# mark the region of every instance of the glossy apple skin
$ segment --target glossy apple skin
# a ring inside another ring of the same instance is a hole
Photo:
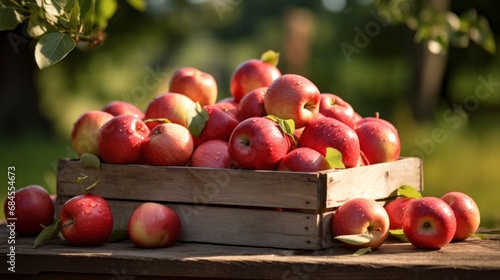
[[[61,220],[61,231],[63,236],[71,245],[78,246],[96,246],[101,245],[107,241],[111,234],[113,229],[113,216],[109,205],[105,199],[100,196],[93,194],[84,194],[73,197],[62,206],[59,217]]]
[[[185,166],[189,161],[194,150],[194,146],[193,139],[188,129],[178,124],[172,123],[164,123],[158,125],[151,130],[144,144],[143,152],[149,165],[174,166]]]
[[[229,142],[229,154],[234,161],[238,168],[245,169],[276,170],[279,165],[281,159],[288,153],[291,148],[291,141],[283,132],[275,122],[264,117],[254,117],[245,120],[238,124],[231,135]]]
[[[415,200],[415,198],[404,197],[400,197],[391,201],[384,206],[385,209],[388,214],[390,221],[390,225],[389,229],[391,230],[398,229],[402,229],[403,227],[403,215],[405,207]]]
[[[373,235],[373,240],[368,243],[359,245],[355,245],[344,243],[347,248],[357,249],[370,247],[374,250],[381,246],[387,238],[389,233],[389,217],[382,205],[372,199],[364,198],[355,198],[349,200],[343,204],[334,212],[332,220],[332,236],[359,234],[369,233]]]
[[[168,207],[157,203],[147,202],[136,208],[129,219],[128,226],[129,237],[136,246],[144,248],[154,248],[167,247],[177,242],[180,237],[182,229],[181,220],[175,211]]]
[[[144,114],[139,108],[132,104],[127,102],[123,101],[116,100],[109,103],[104,106],[104,107],[100,110],[106,112],[114,116],[129,114],[134,116],[140,119],[144,119]]]
[[[321,98],[319,90],[314,83],[302,76],[294,74],[286,74],[279,77],[268,87],[264,101],[265,110],[267,114],[276,116],[283,119],[293,119],[295,123],[295,127],[298,128],[304,127],[307,123],[317,118],[319,111],[319,107]]]
[[[321,96],[320,107],[319,112],[325,116],[333,118],[338,120],[342,122],[352,128],[354,128],[357,120],[356,117],[355,112],[352,106],[337,95],[330,93],[322,93]]]
[[[190,166],[195,167],[220,168],[232,168],[232,161],[228,149],[228,142],[220,140],[210,140],[203,143],[197,147],[194,151],[190,162]]]
[[[12,202],[8,197],[4,203],[4,213],[6,218],[15,218],[15,230],[19,236],[34,236],[41,232],[43,228],[41,225],[48,226],[52,224],[54,216],[54,205],[50,196],[46,189],[38,185],[29,185],[15,191],[14,197]],[[9,224],[10,220],[6,222]],[[10,215],[12,213],[15,215]]]
[[[239,64],[233,72],[230,82],[230,91],[232,96],[236,102],[239,102],[246,94],[254,89],[261,87],[267,87],[276,79],[281,76],[280,70],[274,65],[258,59],[250,59]]]
[[[136,163],[140,161],[142,157],[142,152],[143,146],[150,131],[146,124],[141,120],[131,115],[120,115],[113,118],[103,125],[98,134],[97,141],[100,156],[106,163],[125,164]]]
[[[239,103],[235,101],[233,97],[228,97],[223,99],[222,99],[215,103],[214,105],[218,107],[223,110],[223,111],[232,115],[236,118],[237,118],[237,111],[238,105]]]
[[[208,105],[203,107],[207,111],[209,118],[202,130],[198,136],[193,138],[194,142],[194,146],[197,147],[204,142],[211,140],[218,140],[229,141],[232,132],[239,122],[233,115],[221,109],[215,105]]]
[[[111,120],[114,116],[106,112],[95,110],[84,112],[76,121],[72,129],[71,139],[71,143],[74,150],[80,155],[87,153],[93,154],[99,157],[99,153],[97,143],[97,135],[100,129],[107,121]]]
[[[253,90],[249,92],[242,98],[238,104],[237,113],[236,115],[238,120],[240,122],[248,118],[253,117],[263,117],[267,115],[264,105],[264,100],[266,93],[268,87],[261,87]]]
[[[201,106],[209,105],[215,103],[217,99],[218,90],[215,78],[210,74],[193,67],[183,67],[176,71],[171,78],[169,86],[169,91],[171,92],[180,93],[185,95],[195,102],[199,102]]]
[[[456,231],[454,235],[453,240],[458,241],[462,241],[466,239],[476,232],[479,227],[480,223],[480,212],[478,207],[475,201],[468,195],[464,193],[455,191],[453,192],[448,192],[440,198],[447,203],[452,209],[454,213],[456,220]]]
[[[304,147],[294,149],[284,156],[279,165],[278,170],[281,171],[308,172],[313,172],[330,169],[330,165],[326,158],[320,153],[313,149]]]
[[[188,127],[186,118],[187,112],[193,108],[196,104],[190,98],[185,95],[178,93],[164,93],[154,98],[148,105],[145,112],[145,119],[167,118],[171,122],[179,124],[185,127]],[[161,123],[157,121],[152,121],[146,123],[149,129],[153,129],[157,125]]]
[[[360,144],[360,148],[363,152],[370,164],[395,161],[399,158],[401,149],[400,139],[398,133],[390,126],[380,121],[367,121],[356,126],[355,131],[358,136]]]
[[[453,211],[449,205],[441,199],[434,197],[426,197],[415,200],[406,206],[403,216],[403,231],[406,237],[415,247],[423,249],[434,250],[440,249],[451,242],[456,231],[456,220]]]
[[[299,147],[308,147],[314,149],[319,152],[324,156],[326,156],[326,148],[331,147],[337,149],[342,155],[342,161],[347,168],[357,167],[360,157],[360,149],[359,140],[354,130],[349,127],[345,124],[335,119],[327,117],[323,117],[312,121],[305,127],[299,139]]]

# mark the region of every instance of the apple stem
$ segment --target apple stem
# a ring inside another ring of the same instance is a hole
[[[379,112],[375,112],[375,118],[379,119],[380,117],[380,116]]]

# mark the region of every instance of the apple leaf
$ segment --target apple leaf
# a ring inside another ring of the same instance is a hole
[[[350,235],[340,235],[333,238],[336,239],[342,242],[353,245],[362,245],[368,243],[373,240],[373,236],[369,234],[354,234]]]
[[[372,251],[371,247],[365,247],[367,248],[362,248],[357,250],[353,255],[356,256],[360,256],[370,252],[372,252]]]
[[[207,110],[202,107],[199,103],[200,102],[196,102],[194,106],[187,112],[186,117],[186,121],[190,132],[195,138],[199,136],[209,118],[209,115]]]
[[[343,169],[346,167],[345,166],[342,160],[342,156],[341,152],[336,149],[331,147],[327,147],[326,150],[326,155],[325,157],[330,165],[331,168],[334,169]]]
[[[389,232],[391,236],[396,238],[404,242],[409,242],[404,233],[402,229],[395,229],[393,230],[389,230]]]
[[[33,248],[37,248],[43,244],[48,240],[57,238],[61,229],[60,227],[61,223],[61,219],[57,219],[53,224],[48,226],[43,229],[37,237],[34,242]]]
[[[287,119],[287,120],[279,118],[273,115],[268,115],[265,117],[277,123],[283,132],[284,133],[289,137],[292,142],[293,147],[297,147],[297,140],[294,134],[295,128],[295,124],[293,120],[294,119]]]
[[[98,157],[96,155],[88,153],[85,153],[81,155],[80,160],[80,166],[86,168],[94,168],[99,170],[100,168],[100,161]]]
[[[98,179],[86,188],[84,193],[88,194],[89,193],[90,193],[96,189],[99,181],[99,179]]]
[[[171,121],[169,119],[165,118],[149,118],[151,119],[146,119],[143,121],[144,123],[155,122],[167,123],[171,123]]]
[[[56,32],[51,32],[43,35],[39,40],[36,45],[35,50],[35,59],[38,66],[41,70],[46,68],[58,62],[64,58],[67,54],[73,50],[76,45],[75,40],[68,34]]]
[[[268,50],[261,55],[260,60],[263,60],[261,61],[266,62],[275,66],[277,66],[278,65],[280,53],[272,50]]]
[[[122,241],[128,238],[128,230],[113,230],[110,236],[107,240],[107,242],[115,242]]]
[[[411,198],[415,198],[417,199],[422,198],[422,194],[415,188],[411,186],[407,185],[403,185],[401,186],[390,194],[389,197],[399,197],[401,196]]]

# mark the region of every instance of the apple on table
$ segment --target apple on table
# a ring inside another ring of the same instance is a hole
[[[454,235],[453,240],[458,241],[462,241],[466,239],[476,232],[479,227],[480,223],[480,212],[478,207],[476,203],[473,198],[466,194],[462,192],[457,191],[453,191],[445,194],[440,198],[447,203],[452,209],[456,219],[456,231]]]

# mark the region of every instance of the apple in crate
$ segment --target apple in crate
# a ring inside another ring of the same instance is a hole
[[[390,230],[398,229],[402,229],[403,221],[403,214],[406,207],[408,205],[416,199],[417,198],[403,197],[399,197],[391,201],[384,206],[385,209],[388,214],[390,221]]]
[[[215,78],[210,74],[193,67],[184,67],[177,70],[170,79],[169,88],[169,92],[180,93],[185,95],[195,102],[199,102],[201,106],[212,104],[216,103],[218,91],[217,84]]]
[[[353,198],[341,205],[333,214],[331,228],[333,237],[342,241],[347,248],[357,249],[370,247],[374,250],[383,244],[387,238],[389,233],[389,217],[383,206],[376,201],[368,198]],[[354,242],[348,242],[353,237],[362,237]]]
[[[401,145],[398,133],[394,126],[386,121],[376,118],[372,118],[359,122],[356,126],[355,131],[358,136],[361,150],[364,154],[370,164],[394,161],[398,159],[400,155]]]
[[[131,240],[136,246],[144,248],[156,248],[169,246],[177,242],[180,236],[182,227],[180,218],[175,211],[168,207],[161,204],[150,202],[146,202],[137,207],[129,218],[128,227],[128,233]]]
[[[128,114],[132,115],[140,119],[144,119],[144,114],[139,108],[132,104],[124,101],[122,101],[116,100],[118,101],[113,101],[105,105],[105,106],[100,110],[106,112],[115,116],[121,115]]]
[[[222,99],[215,103],[214,105],[216,106],[225,112],[230,114],[234,116],[236,119],[237,115],[238,102],[235,101],[233,97],[228,97],[223,99]]]
[[[190,162],[190,166],[195,167],[222,168],[232,168],[232,161],[228,149],[228,142],[220,140],[210,140],[203,143],[196,148],[193,153]]]
[[[187,113],[191,111],[194,106],[195,108],[195,102],[185,95],[178,93],[164,93],[154,98],[148,105],[145,112],[145,119],[167,119],[171,122],[179,124],[185,127],[188,126],[186,117]],[[149,129],[153,129],[157,125],[162,122],[156,121],[151,121],[146,123]]]
[[[237,120],[242,121],[251,117],[263,117],[267,115],[265,110],[264,103],[264,99],[267,91],[267,87],[259,87],[249,92],[242,98],[238,104],[237,111]]]
[[[97,141],[99,153],[102,159],[107,163],[124,164],[138,163],[142,157],[143,146],[150,131],[146,124],[141,120],[132,115],[119,115],[110,120],[103,125],[98,134]]]
[[[71,245],[78,246],[97,246],[105,243],[112,233],[113,227],[113,216],[109,205],[105,199],[98,195],[88,193],[76,196],[67,201],[62,207],[59,217],[61,221],[61,232],[63,236]]]
[[[415,200],[406,206],[403,216],[403,232],[406,237],[415,247],[423,249],[436,250],[441,248],[450,243],[456,231],[456,220],[452,209],[444,200],[434,197],[425,197]]]
[[[231,95],[237,103],[248,93],[254,89],[261,87],[267,87],[277,78],[281,76],[280,70],[276,67],[279,58],[279,54],[272,51],[264,52],[260,59],[252,59],[244,61],[238,65],[232,74],[230,81],[230,91]]]
[[[101,111],[97,110],[92,110],[84,113],[80,116],[74,124],[71,135],[71,143],[74,150],[80,155],[87,153],[93,154],[99,157],[99,153],[97,143],[97,136],[100,129],[105,123],[114,117],[113,115],[106,112]]]
[[[147,162],[152,165],[175,166],[183,166],[188,163],[194,150],[193,141],[191,134],[187,128],[178,124],[172,123],[164,123],[156,126],[151,130],[144,144],[143,152]]]
[[[15,218],[15,231],[22,236],[34,236],[41,232],[43,228],[42,226],[48,226],[52,224],[54,216],[54,204],[49,194],[46,189],[38,185],[29,185],[19,189],[13,193],[9,193],[7,198],[4,203],[4,213],[6,219]],[[6,222],[9,226],[9,221]]]
[[[298,128],[304,127],[307,123],[317,118],[319,111],[319,107],[321,98],[319,90],[314,83],[302,76],[294,74],[286,74],[277,78],[268,88],[265,96],[264,103],[266,113],[282,119],[293,119],[295,123],[295,127]]]
[[[201,131],[197,137],[193,137],[195,147],[199,146],[202,143],[209,140],[219,140],[228,141],[234,128],[239,124],[239,121],[230,113],[221,109],[215,105],[207,105],[202,108],[208,113],[208,119],[205,123]]]
[[[282,159],[278,168],[279,171],[309,172],[313,172],[330,169],[330,164],[326,158],[320,153],[313,149],[305,147],[299,147],[291,151],[286,155]]]
[[[455,191],[453,192],[449,192],[442,196],[441,199],[450,205],[454,213],[456,220],[456,231],[453,239],[457,241],[461,241],[466,239],[474,233],[475,233],[478,228],[480,224],[480,212],[478,207],[475,201],[468,195],[464,193]]]
[[[354,130],[345,124],[335,119],[327,117],[324,117],[313,120],[307,124],[299,138],[299,147],[309,147],[319,152],[326,157],[326,148],[331,147],[339,151],[342,155],[342,161],[346,168],[356,167],[360,159],[360,149],[359,140]]]
[[[357,120],[354,109],[349,103],[345,101],[336,94],[328,93],[322,93],[321,98],[319,110],[320,113],[327,117],[331,117],[340,121],[352,128],[354,128]]]

